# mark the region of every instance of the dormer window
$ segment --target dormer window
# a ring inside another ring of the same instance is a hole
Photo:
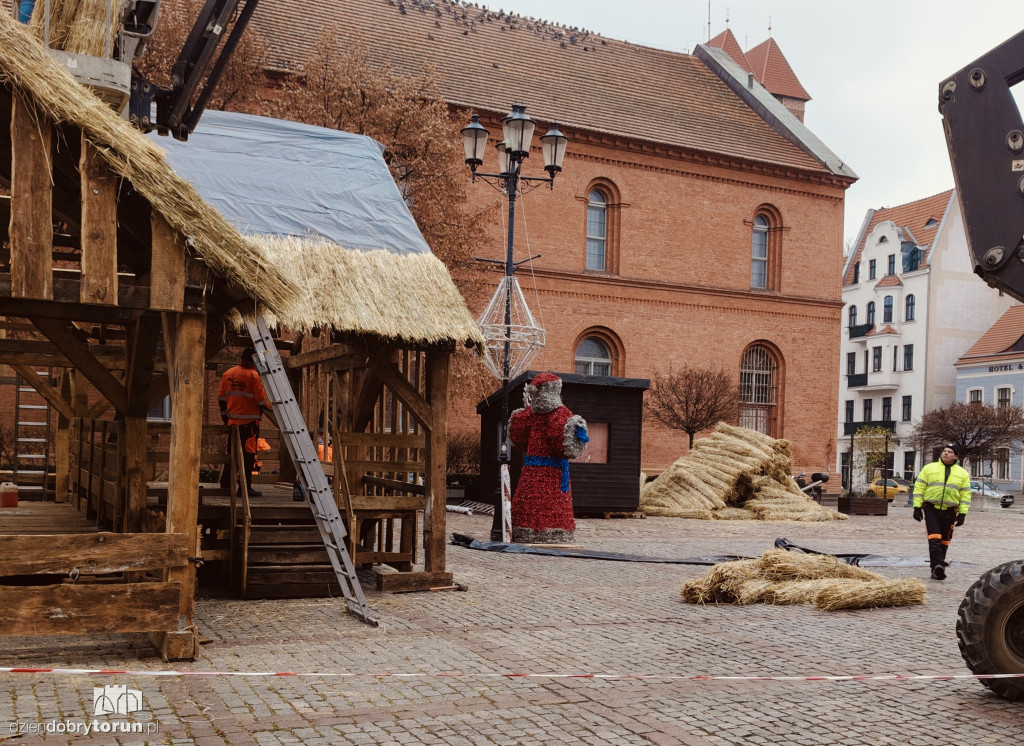
[[[925,223],[924,227],[928,229],[936,227],[938,225],[938,221],[934,218],[929,218]]]
[[[884,235],[878,239],[878,244],[887,243],[888,241],[888,237]]]

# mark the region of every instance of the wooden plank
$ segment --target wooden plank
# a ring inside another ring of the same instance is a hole
[[[386,592],[396,592],[420,590],[430,590],[431,588],[452,586],[453,576],[451,572],[441,571],[431,572],[376,572],[376,590]]]
[[[50,168],[52,127],[43,115],[22,94],[14,94],[10,128],[12,145],[10,242],[11,248],[11,296],[18,298],[48,300],[53,298],[53,286],[51,254],[53,246],[52,181]]]
[[[70,420],[74,415],[70,402],[64,399],[59,392],[42,379],[32,368],[20,365],[11,366],[63,417]]]
[[[120,281],[118,289],[118,306],[83,304],[79,302],[79,280],[53,278],[52,300],[40,300],[32,298],[24,298],[13,295],[12,275],[0,272],[0,298],[4,301],[5,315],[26,318],[49,318],[70,321],[85,321],[121,324],[129,322],[149,306],[149,287],[136,286]]]
[[[115,408],[119,412],[124,412],[126,404],[126,395],[124,386],[112,376],[102,364],[92,355],[87,346],[74,336],[62,321],[44,318],[32,318],[33,322],[47,338],[56,345],[64,354],[88,379]]]
[[[205,347],[206,325],[205,315],[189,315],[181,315],[173,356],[174,367],[171,373],[171,384],[173,407],[170,441],[170,460],[173,466],[169,472],[166,518],[166,533],[186,533],[189,538],[188,547],[195,547],[198,542],[198,493],[205,378]],[[195,567],[190,566],[169,570],[168,580],[181,582],[180,611],[184,628],[191,626],[195,602]]]
[[[446,419],[449,370],[449,354],[445,349],[433,348],[427,352],[426,386],[428,400],[432,409],[432,425],[428,425],[428,436],[426,450],[427,465],[424,476],[427,499],[423,529],[424,569],[428,572],[443,572],[445,568],[446,534],[446,500],[447,496],[446,473]]]
[[[161,569],[187,565],[186,534],[113,533],[99,533],[68,535],[0,535],[0,576],[13,575],[65,574],[76,568],[83,574],[101,574]]]
[[[55,438],[55,502],[62,503],[68,500],[70,488],[70,444],[71,422],[74,413],[71,404],[71,377],[69,371],[62,371],[60,375],[60,389],[58,393],[61,400],[68,403],[68,409],[70,414],[66,416],[58,410],[57,427]]]
[[[357,511],[404,512],[412,512],[426,509],[426,498],[422,496],[406,495],[372,496],[355,494],[351,496],[353,509]]]
[[[182,235],[169,226],[163,216],[153,210],[151,217],[152,238],[150,284],[150,307],[155,310],[179,312],[183,310],[185,286],[185,243]]]
[[[81,272],[80,297],[81,303],[93,303],[116,305],[118,297],[117,256],[117,196],[118,178],[111,170],[95,146],[91,144],[83,133],[79,169],[81,181]]]
[[[39,586],[0,586],[0,635],[90,634],[107,633],[140,632],[178,629],[179,583],[132,583],[128,584],[70,584]]]
[[[345,446],[383,447],[398,448],[426,448],[426,438],[425,434],[354,433],[342,432],[335,435],[335,444]]]
[[[122,516],[121,530],[127,532],[137,532],[141,530],[143,517],[147,508],[147,487],[145,475],[147,421],[144,417],[125,417],[124,466],[124,492],[125,510]]]
[[[349,473],[351,474],[358,471],[366,471],[387,473],[406,472],[410,472],[423,473],[426,463],[418,461],[385,461],[363,460],[350,460],[346,459],[346,466]]]
[[[432,422],[433,416],[430,406],[396,366],[377,350],[371,347],[369,362],[370,368],[383,382],[393,394],[398,399],[410,410],[422,426],[429,430]]]
[[[362,477],[363,483],[370,485],[403,492],[416,495],[425,495],[425,489],[424,485],[377,477],[367,475]]]

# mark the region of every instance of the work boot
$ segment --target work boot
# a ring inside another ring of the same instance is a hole
[[[931,572],[931,577],[934,579],[941,580],[945,579],[946,576],[944,567],[941,565],[937,565],[932,567]]]
[[[262,493],[260,491],[252,490],[254,489],[249,489],[247,494],[251,497],[262,497]]]

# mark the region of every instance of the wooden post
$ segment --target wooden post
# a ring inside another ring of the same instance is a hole
[[[118,180],[97,150],[83,134],[79,169],[81,178],[81,269],[80,302],[85,303],[97,303],[116,305],[118,301],[117,256],[117,190]]]
[[[169,461],[170,466],[166,518],[166,532],[187,534],[189,556],[195,556],[198,540],[198,499],[205,376],[204,365],[206,322],[204,314],[181,315],[177,325],[176,344],[173,353],[174,367],[171,372],[172,412]],[[192,624],[195,601],[195,565],[190,562],[187,566],[168,570],[168,581],[181,583],[181,600],[179,610],[179,631],[174,633],[156,633],[151,637],[163,656],[169,660],[194,658],[197,653],[197,635]]]
[[[150,309],[181,312],[183,307],[185,284],[185,243],[181,235],[169,226],[163,216],[154,211],[151,220],[152,238],[150,284]]]
[[[430,348],[427,354],[426,379],[427,398],[432,412],[432,419],[427,434],[425,454],[426,460],[424,477],[426,500],[424,520],[424,571],[429,572],[445,572],[446,482],[446,419],[449,364],[449,351],[444,348]]]
[[[11,165],[11,213],[10,217],[11,273],[11,297],[52,300],[52,256],[53,238],[51,156],[51,124],[22,95],[16,94],[13,99],[11,126],[12,158]]]
[[[70,487],[70,429],[71,419],[58,411],[57,424],[57,430],[55,438],[55,501],[59,503],[67,501]],[[71,381],[70,370],[61,370],[59,387],[61,398],[70,403],[71,399]]]
[[[132,533],[139,532],[146,509],[146,492],[145,467],[147,444],[147,416],[149,407],[149,393],[153,378],[154,359],[161,321],[159,315],[148,312],[134,323],[127,326],[128,338],[127,342],[125,440],[123,444],[124,462],[124,507],[120,530]]]

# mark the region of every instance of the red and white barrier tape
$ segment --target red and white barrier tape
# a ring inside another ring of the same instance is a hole
[[[979,679],[1024,678],[1024,673],[988,674],[951,674],[915,675],[893,674],[865,675],[781,676],[677,675],[663,674],[537,673],[474,673],[452,672],[422,673],[367,672],[277,672],[255,671],[203,671],[82,669],[74,668],[32,668],[0,667],[0,673],[26,674],[81,675],[110,676],[117,675],[140,677],[208,676],[231,677],[285,677],[378,678],[465,678],[469,679],[500,678],[634,680],[695,681],[727,681],[731,682],[750,681],[915,681]]]

